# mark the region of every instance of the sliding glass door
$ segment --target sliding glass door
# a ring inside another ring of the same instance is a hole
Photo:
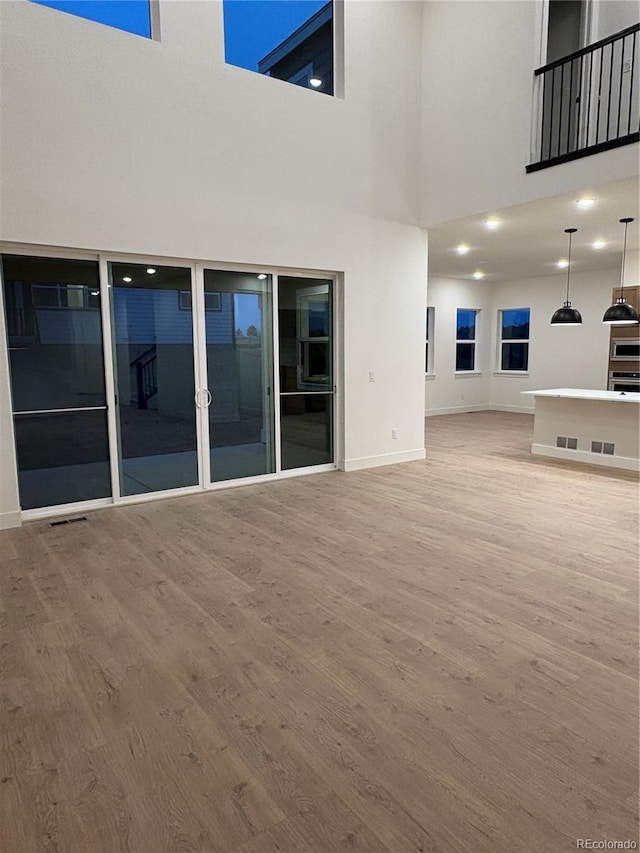
[[[195,392],[193,306],[190,268],[118,262],[109,263],[111,291],[115,396],[116,400],[120,495],[129,496],[193,486],[199,484]]]
[[[112,498],[118,500],[188,488],[192,489],[334,464],[333,281],[329,279],[210,268],[200,265],[32,257],[6,254],[2,257],[21,509],[34,510]]]
[[[111,492],[100,291],[97,261],[69,260],[4,254],[2,258],[3,285],[7,327],[20,500],[23,511],[110,497]]]
[[[333,433],[334,401],[333,354],[333,281],[322,279],[279,276],[278,283],[281,466],[282,471],[334,463]]]
[[[205,407],[207,418],[209,474],[211,483],[275,473],[273,382],[272,277],[262,273],[204,269],[204,329],[206,352]]]

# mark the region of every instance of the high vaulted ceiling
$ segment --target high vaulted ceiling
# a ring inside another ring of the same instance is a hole
[[[567,255],[568,237],[564,232],[567,228],[577,228],[572,240],[572,272],[611,268],[620,264],[625,227],[618,221],[624,217],[634,217],[635,221],[628,228],[627,250],[639,249],[640,239],[639,180],[634,177],[557,196],[440,224],[429,230],[429,276],[472,280],[474,271],[483,271],[485,282],[518,280],[563,273],[556,263]],[[586,197],[596,199],[589,209],[581,209],[576,203],[577,199]],[[492,216],[500,220],[500,226],[490,231],[483,222]],[[464,243],[470,248],[466,255],[457,254],[455,247]],[[595,240],[605,241],[604,248],[597,250],[591,246]]]

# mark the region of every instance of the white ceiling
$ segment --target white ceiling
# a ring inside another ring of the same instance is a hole
[[[636,220],[628,226],[627,250],[639,249],[640,240],[639,181],[636,177],[532,202],[505,209],[488,211],[483,214],[441,224],[429,229],[429,276],[473,280],[473,271],[484,271],[486,282],[517,280],[563,273],[557,266],[557,261],[567,256],[568,235],[563,232],[567,228],[578,228],[572,239],[572,272],[612,268],[620,265],[625,227],[618,220],[630,216]],[[585,196],[594,198],[596,202],[590,209],[581,209],[576,204],[577,199]],[[488,230],[483,222],[492,215],[501,220],[500,228]],[[467,244],[471,248],[467,255],[459,255],[454,249],[461,243]],[[590,244],[596,240],[606,240],[606,247],[595,251]]]

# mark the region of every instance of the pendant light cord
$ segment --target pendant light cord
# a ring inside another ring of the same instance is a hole
[[[569,232],[569,246],[568,253],[567,276],[567,280],[566,301],[567,305],[569,302],[569,290],[570,276],[571,254],[571,250],[572,234],[573,233]]]
[[[621,299],[623,297],[624,283],[624,279],[625,263],[626,255],[627,235],[628,221],[624,222],[625,229],[624,233],[623,252],[621,270],[620,295]]]
[[[567,277],[566,300],[566,305],[569,305],[570,272],[571,268],[571,257],[572,235],[578,230],[574,228],[565,229],[565,231],[569,236],[568,258],[567,265]]]

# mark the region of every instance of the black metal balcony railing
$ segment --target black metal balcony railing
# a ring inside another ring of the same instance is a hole
[[[536,153],[539,159],[526,167],[527,173],[640,140],[639,30],[639,23],[535,70],[535,74],[541,86],[541,95],[539,113],[539,132]]]

